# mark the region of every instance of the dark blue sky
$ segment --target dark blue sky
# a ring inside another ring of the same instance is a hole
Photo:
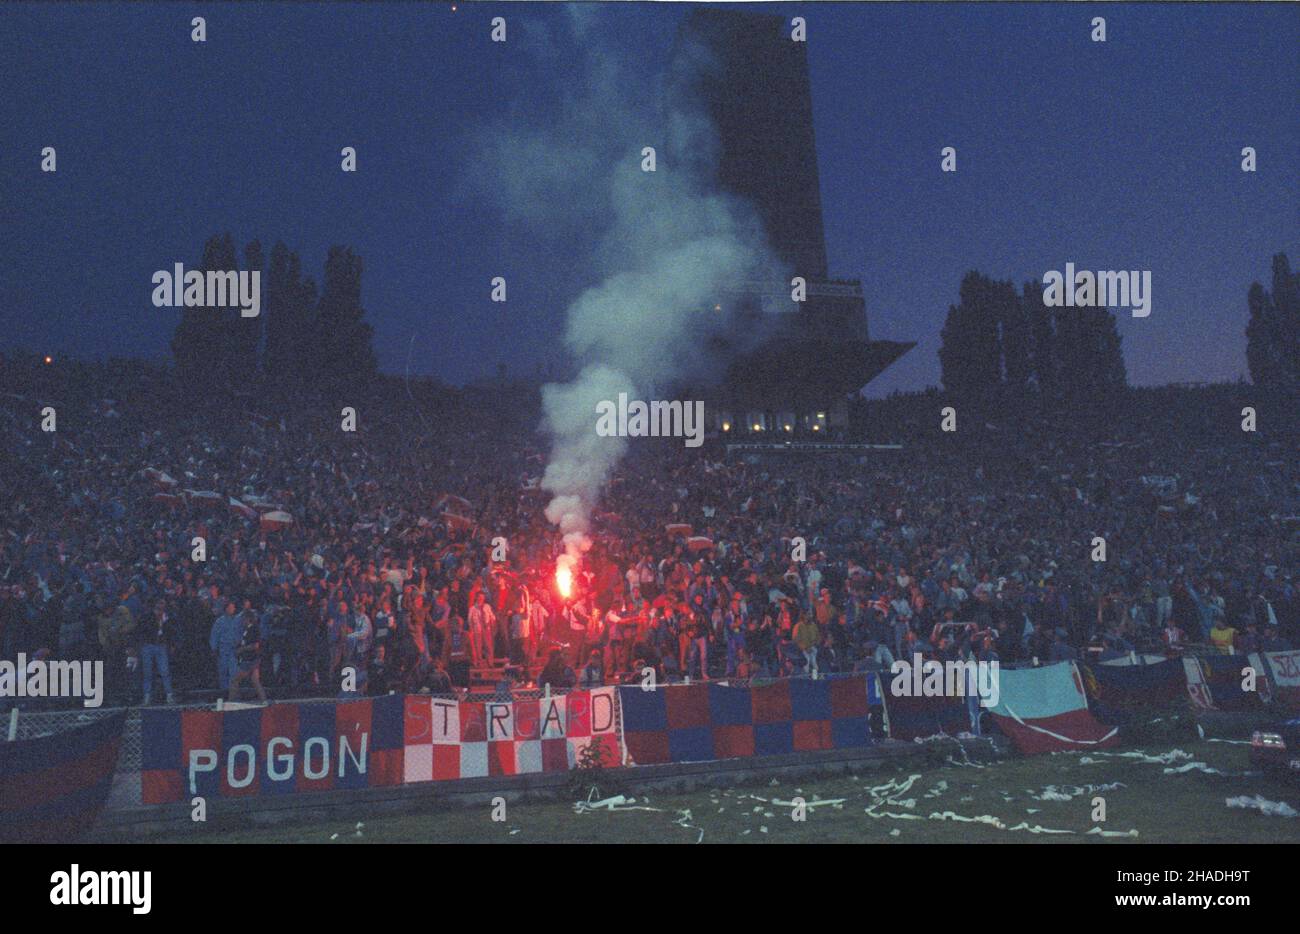
[[[543,113],[564,99],[567,57],[529,47],[567,14],[560,4],[496,4],[238,5],[8,4],[0,15],[0,256],[0,346],[79,355],[163,356],[179,312],[150,305],[152,271],[197,261],[202,241],[214,231],[291,245],[318,282],[328,244],[350,243],[365,260],[364,295],[382,368],[430,372],[457,383],[494,371],[499,361],[524,374],[556,344],[567,303],[592,280],[565,244],[541,243],[508,228],[495,208],[471,194],[473,134],[515,112]],[[1130,383],[1231,379],[1245,374],[1246,288],[1268,278],[1270,256],[1284,250],[1300,266],[1300,15],[1297,4],[809,4],[763,4],[763,10],[807,18],[823,201],[832,274],[862,278],[873,336],[921,343],[870,387],[872,395],[938,383],[938,332],[966,269],[1023,282],[1072,261],[1081,268],[1153,270],[1153,312],[1148,319],[1119,318]],[[685,7],[673,4],[599,5],[598,20],[651,75],[661,66]],[[510,281],[510,302],[490,303],[488,280],[501,273]],[[1259,151],[1259,173],[1241,173],[1239,151],[1248,144]],[[957,146],[959,173],[939,173],[939,149]],[[486,41],[495,14],[511,24],[506,45]],[[339,171],[339,149],[358,147],[360,172]],[[58,173],[39,172],[40,149],[57,147]],[[207,44],[191,43],[189,20],[207,16]],[[1089,42],[1089,20],[1107,18],[1107,43]]]

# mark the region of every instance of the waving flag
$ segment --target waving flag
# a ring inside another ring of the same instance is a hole
[[[1038,668],[1000,669],[999,703],[989,709],[999,727],[1023,754],[1089,749],[1112,745],[1118,738],[1118,728],[1101,724],[1089,710],[1082,678],[1073,661]]]
[[[1208,655],[1197,657],[1183,657],[1189,691],[1196,706],[1230,712],[1246,712],[1263,710],[1264,695],[1269,687],[1265,673],[1257,669],[1256,690],[1243,690],[1245,669],[1255,667],[1246,655]]]
[[[1185,706],[1187,701],[1186,678],[1182,659],[1166,659],[1152,664],[1117,666],[1103,664],[1080,666],[1091,709],[1102,722],[1113,724],[1125,723],[1136,715],[1153,707],[1172,708]]]
[[[125,710],[84,725],[49,736],[0,743],[0,842],[67,842],[85,833],[95,822],[111,790],[126,716]]]

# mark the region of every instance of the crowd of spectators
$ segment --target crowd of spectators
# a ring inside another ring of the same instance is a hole
[[[665,438],[631,445],[593,516],[592,540],[568,600],[554,585],[560,536],[543,515],[546,444],[534,388],[500,385],[414,394],[394,380],[357,404],[357,431],[344,431],[338,408],[302,398],[280,408],[251,396],[197,409],[180,401],[165,369],[111,363],[9,368],[0,379],[0,658],[102,659],[110,704],[158,704],[222,696],[295,697],[398,691],[443,693],[491,682],[559,689],[641,679],[757,678],[883,669],[914,654],[1028,664],[1201,650],[1238,653],[1300,646],[1295,435],[1280,430],[1240,431],[1231,388],[1135,393],[1101,430],[1042,414],[988,421],[952,436],[940,431],[937,405],[926,395],[882,403],[870,434],[904,448],[863,454],[731,453],[718,438],[695,450]],[[46,405],[57,412],[57,430],[41,430]]]

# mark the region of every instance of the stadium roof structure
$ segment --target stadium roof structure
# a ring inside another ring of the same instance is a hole
[[[728,9],[698,7],[687,16],[678,35],[678,47],[698,57],[702,48],[709,67],[692,70],[693,79],[675,89],[706,110],[718,132],[716,163],[708,166],[720,188],[753,205],[773,250],[792,276],[803,278],[807,294],[796,304],[788,284],[737,283],[728,299],[740,310],[740,327],[732,348],[747,345],[732,361],[718,394],[732,405],[793,408],[821,407],[862,389],[916,343],[870,340],[860,280],[829,278],[806,43],[792,40],[783,18]]]

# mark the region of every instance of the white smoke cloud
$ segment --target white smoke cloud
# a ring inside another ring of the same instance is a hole
[[[627,439],[596,435],[596,404],[622,394],[643,399],[677,380],[718,368],[717,351],[709,337],[725,330],[726,321],[712,309],[740,282],[779,275],[752,209],[713,186],[711,176],[718,145],[712,124],[690,91],[695,73],[714,66],[705,52],[686,43],[678,46],[658,109],[639,106],[627,91],[645,86],[645,76],[620,73],[625,51],[601,48],[611,31],[599,22],[603,11],[571,7],[572,42],[582,55],[581,77],[559,120],[546,127],[499,127],[481,153],[498,192],[505,193],[507,219],[551,233],[597,223],[603,233],[589,265],[594,282],[568,307],[564,343],[581,369],[572,382],[543,387],[544,422],[553,444],[541,486],[553,495],[545,515],[564,535],[567,565],[572,566],[589,545],[590,518],[609,476],[626,451]],[[657,149],[657,171],[642,172],[641,151],[645,145]]]

